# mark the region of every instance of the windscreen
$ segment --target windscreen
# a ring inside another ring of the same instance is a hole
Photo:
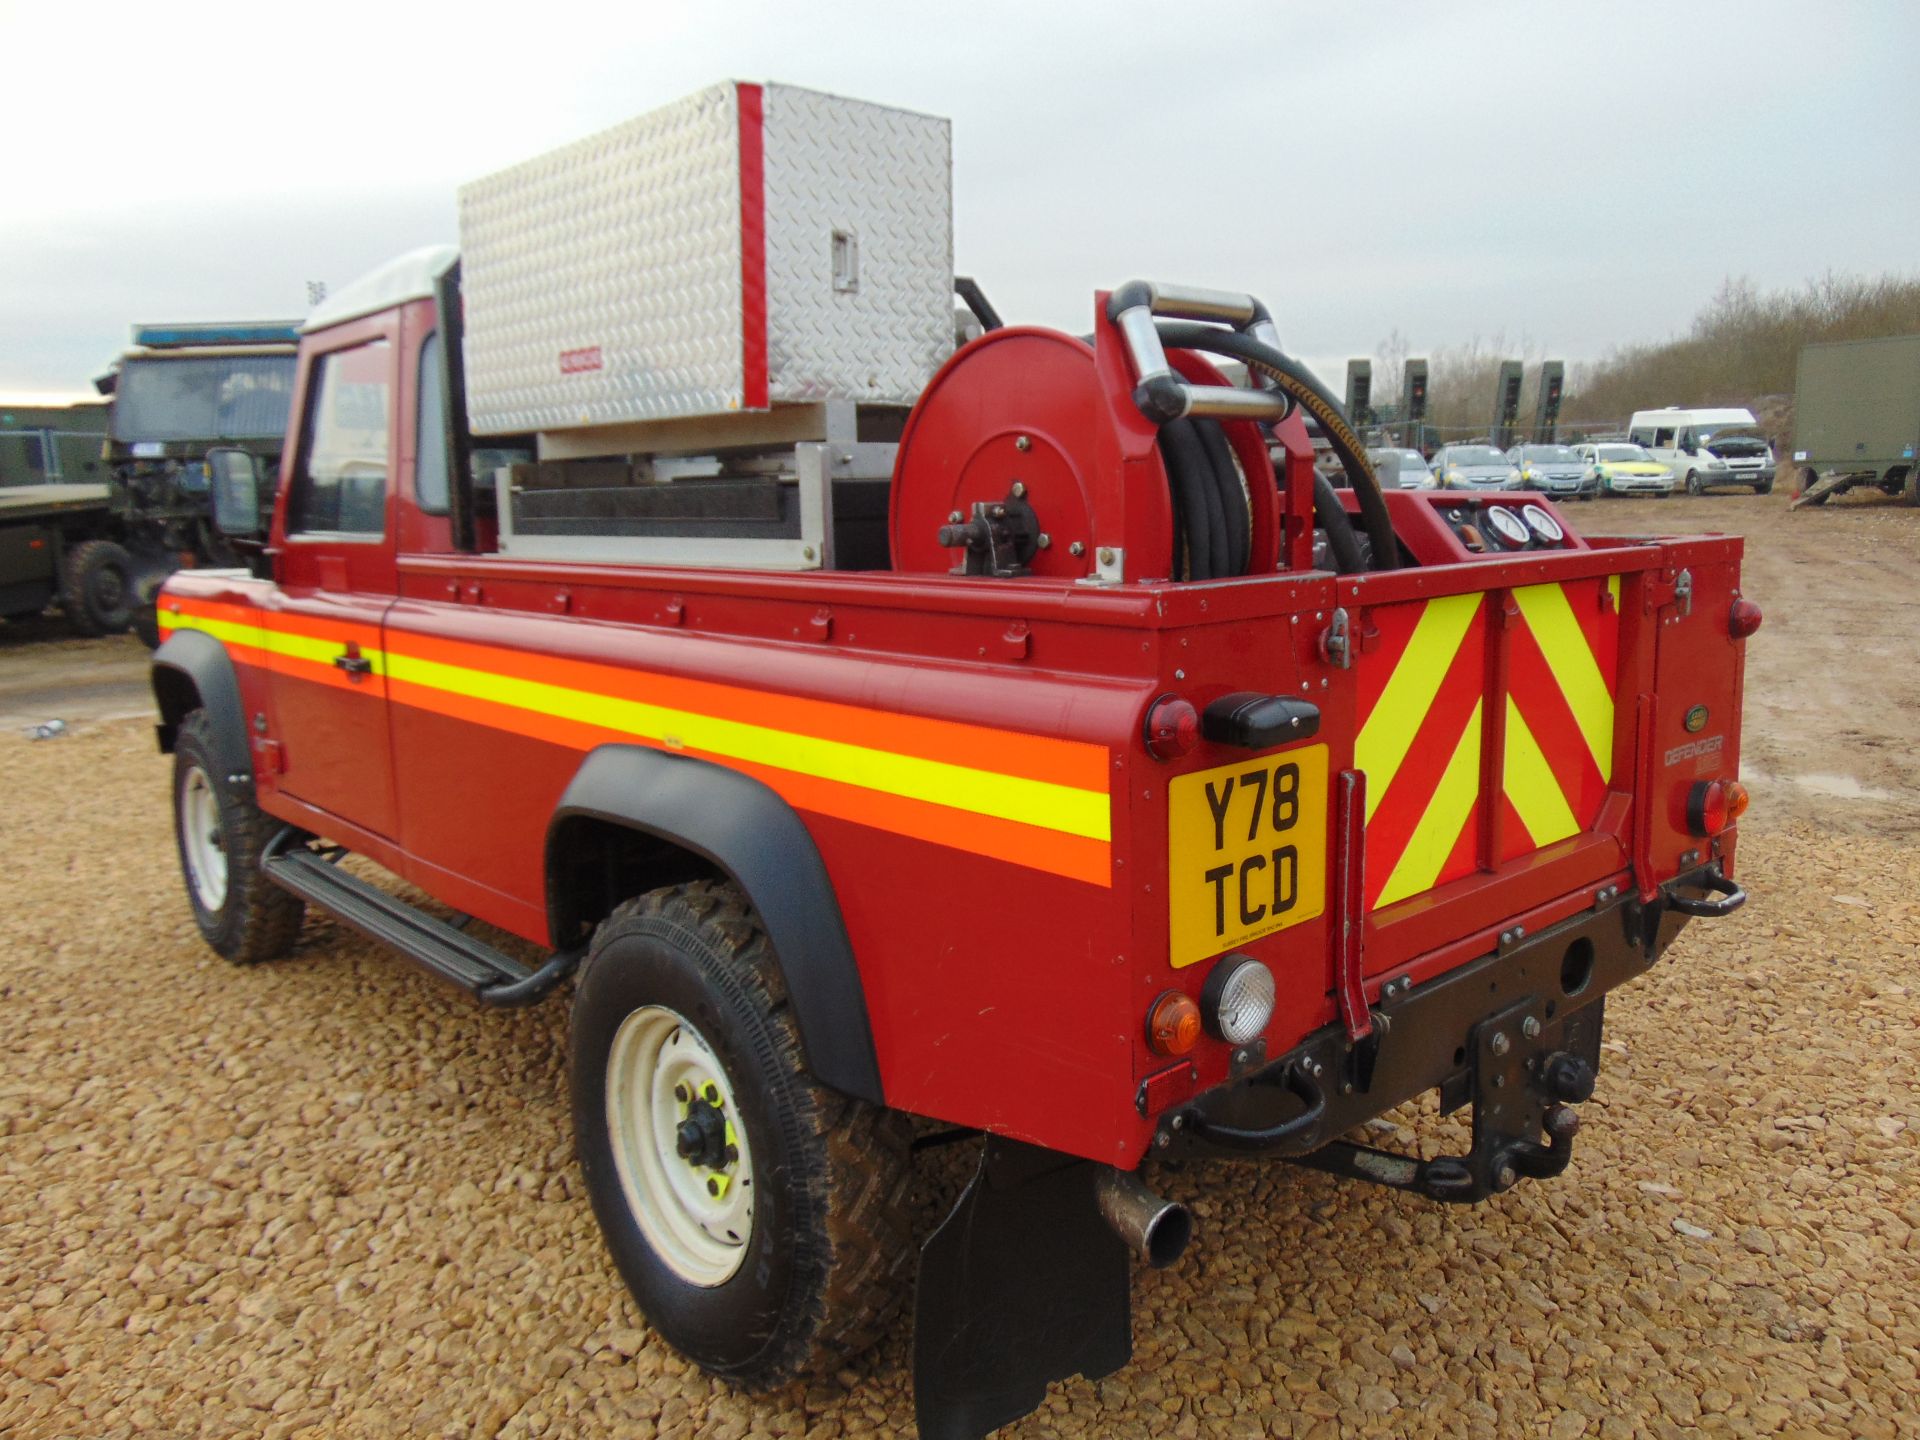
[[[117,442],[218,441],[278,438],[285,433],[297,359],[291,354],[179,359],[137,359],[122,365],[112,405],[112,434]]]
[[[1523,448],[1522,452],[1523,457],[1530,461],[1545,463],[1578,463],[1579,457],[1570,447],[1558,445],[1532,445]]]
[[[1642,447],[1637,445],[1617,444],[1608,444],[1595,447],[1596,458],[1602,461],[1629,462],[1650,462],[1653,457]]]
[[[1446,451],[1448,462],[1457,466],[1499,466],[1507,463],[1503,453],[1491,447],[1467,446],[1455,446]]]

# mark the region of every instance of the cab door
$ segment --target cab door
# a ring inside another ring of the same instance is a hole
[[[303,431],[290,458],[274,534],[280,583],[267,608],[271,710],[269,725],[279,792],[374,836],[389,839],[397,833],[382,627],[396,591],[394,459],[397,452],[397,315],[389,312],[330,329],[308,359],[295,400]],[[351,839],[344,830],[329,838]]]

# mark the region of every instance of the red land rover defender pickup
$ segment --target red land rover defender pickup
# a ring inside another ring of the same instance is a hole
[[[1604,995],[1653,966],[1687,918],[1732,910],[1743,643],[1760,614],[1739,592],[1739,540],[1586,538],[1539,495],[1380,491],[1358,438],[1252,297],[1132,282],[1096,299],[1090,338],[1002,324],[970,281],[958,282],[982,333],[954,350],[947,260],[935,254],[941,326],[909,394],[887,392],[888,335],[840,389],[798,376],[778,267],[783,126],[832,97],[740,84],[695,97],[736,158],[742,230],[718,260],[740,282],[714,396],[683,404],[702,334],[660,336],[556,301],[548,344],[485,184],[462,195],[463,252],[421,251],[328,301],[306,325],[277,501],[253,571],[183,571],[165,586],[154,674],[189,902],[209,945],[238,963],[284,954],[313,904],[493,1005],[533,1003],[572,982],[572,1088],[580,1166],[614,1261],[653,1326],[705,1368],[752,1389],[782,1384],[874,1342],[913,1279],[917,1407],[924,1436],[978,1436],[1026,1412],[1054,1378],[1116,1370],[1130,1355],[1129,1264],[1177,1259],[1191,1222],[1138,1176],[1151,1156],[1276,1158],[1458,1202],[1562,1172],[1598,1068]],[[979,1174],[917,1255],[902,1203],[914,1135],[983,1134]],[[1474,1114],[1468,1153],[1421,1158],[1346,1139],[1367,1119],[1433,1089]],[[886,284],[890,230],[819,230],[821,306]],[[214,457],[221,522],[246,533],[263,479],[238,450]],[[339,865],[358,854],[440,902],[422,909]],[[1315,479],[1305,413],[1329,435],[1353,488]],[[473,918],[547,950],[531,970],[467,927]],[[591,276],[559,239],[533,254],[577,292]],[[538,215],[530,190],[580,170],[536,165],[503,190]]]

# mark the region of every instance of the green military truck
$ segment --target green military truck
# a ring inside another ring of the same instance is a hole
[[[133,567],[128,553],[113,537],[118,533],[105,484],[44,483],[0,487],[0,619],[15,621],[37,616],[57,599],[72,626],[83,635],[113,634],[129,628],[132,600],[128,582]]]
[[[1833,496],[1861,486],[1873,486],[1892,496],[1904,494],[1910,503],[1920,503],[1920,469],[1915,463],[1920,447],[1920,335],[1865,340],[1808,344],[1800,353],[1796,388],[1793,461],[1799,469],[1800,486],[1794,507],[1822,504]]]
[[[240,448],[254,455],[263,473],[276,473],[291,399],[298,321],[136,324],[131,347],[95,385],[113,398],[106,452],[112,508],[120,540],[131,561],[132,622],[150,644],[158,643],[153,624],[153,599],[165,577],[183,564],[232,566],[239,560],[211,522],[207,452],[215,447]]]
[[[99,482],[105,473],[102,455],[106,435],[108,407],[104,402],[80,399],[56,401],[46,396],[10,396],[0,400],[0,487],[66,482],[86,484]]]

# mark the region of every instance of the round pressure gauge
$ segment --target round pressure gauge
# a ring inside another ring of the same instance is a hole
[[[1528,503],[1521,508],[1521,514],[1527,526],[1539,539],[1550,544],[1559,544],[1564,540],[1565,530],[1555,517],[1538,504]]]
[[[1527,523],[1512,509],[1499,506],[1490,506],[1486,512],[1488,525],[1500,542],[1509,548],[1521,548],[1527,545],[1531,537]]]

